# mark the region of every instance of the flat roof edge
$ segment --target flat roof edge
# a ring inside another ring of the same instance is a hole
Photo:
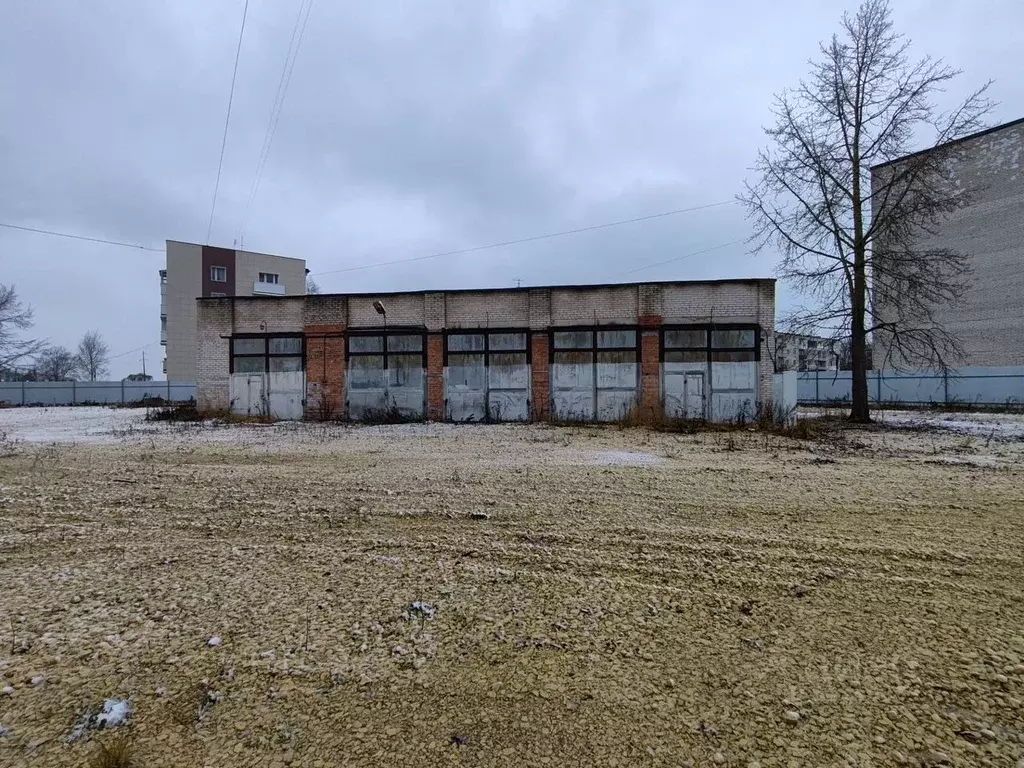
[[[947,147],[979,138],[1024,123],[1024,117],[987,128],[943,143],[938,145],[913,152],[885,162],[870,166],[870,171],[898,164],[907,160]]]

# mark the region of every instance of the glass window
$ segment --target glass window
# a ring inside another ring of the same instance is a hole
[[[553,363],[564,365],[591,365],[593,362],[593,353],[589,351],[556,351],[553,355]]]
[[[423,362],[421,354],[409,354],[397,355],[393,354],[388,356],[388,378],[389,386],[398,387],[422,387],[423,373]]]
[[[262,356],[254,357],[234,357],[233,373],[261,373],[265,372],[265,362],[266,358]]]
[[[259,282],[264,283],[275,284],[279,284],[279,274],[275,273],[259,272]]]
[[[227,282],[227,272],[226,267],[220,266],[211,266],[211,281],[216,282]]]
[[[422,351],[423,339],[421,335],[400,335],[396,336],[387,336],[387,348],[389,352],[418,352]]]
[[[749,330],[720,330],[712,331],[712,346],[717,348],[740,347],[754,347],[755,343],[755,331],[751,329]]]
[[[706,350],[700,350],[694,349],[692,350],[666,350],[664,354],[664,361],[667,363],[695,363],[706,364],[708,359]]]
[[[354,389],[363,389],[382,388],[384,383],[384,358],[380,355],[368,355],[349,358],[349,370],[350,386]]]
[[[298,337],[279,337],[269,339],[269,350],[270,354],[301,354],[302,350],[302,339]]]
[[[600,348],[619,348],[636,347],[636,330],[614,330],[612,331],[597,331],[597,346]]]
[[[266,340],[263,338],[235,338],[233,341],[233,350],[235,355],[250,354],[256,354],[261,355],[265,353],[266,349]]]
[[[383,337],[379,336],[349,336],[349,351],[352,353],[371,353],[383,351]]]
[[[712,350],[712,362],[717,362],[721,363],[730,362],[751,362],[755,360],[755,354],[754,350],[740,350],[732,351]]]
[[[590,331],[563,331],[554,333],[554,349],[590,349],[593,345],[593,333]]]
[[[522,366],[526,365],[527,361],[526,353],[522,352],[514,353],[491,353],[488,364],[492,367],[507,367]]]
[[[269,360],[269,368],[270,372],[293,372],[302,370],[302,357],[271,357]]]
[[[526,350],[526,333],[496,333],[489,335],[489,349],[493,351],[496,350]]]
[[[664,334],[664,344],[665,348],[694,348],[707,346],[707,332],[704,330],[666,330]]]
[[[483,354],[449,354],[447,378],[449,387],[458,387],[483,390],[484,386],[485,367]]]
[[[450,352],[460,352],[483,351],[485,347],[485,336],[482,334],[452,334],[447,337],[447,347]]]
[[[635,365],[636,361],[636,351],[625,351],[597,352],[597,361],[599,365],[604,364],[610,364],[619,365],[626,364]]]

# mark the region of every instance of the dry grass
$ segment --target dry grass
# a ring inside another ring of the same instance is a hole
[[[1024,444],[873,430],[809,442],[755,431],[686,434],[600,428],[401,426],[358,429],[317,424],[128,435],[121,446],[66,446],[34,465],[36,448],[0,461],[0,605],[13,620],[20,653],[0,644],[0,685],[15,689],[0,705],[10,735],[0,741],[2,765],[81,766],[110,733],[68,744],[63,740],[85,701],[131,697],[134,759],[146,767],[190,765],[411,765],[710,765],[717,752],[732,765],[893,765],[942,752],[958,765],[1014,765],[1024,744],[1024,531],[1020,523]],[[242,446],[223,443],[225,434],[250,441]]]

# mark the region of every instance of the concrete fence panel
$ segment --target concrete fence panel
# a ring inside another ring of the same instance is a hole
[[[1024,404],[1024,366],[1008,367],[969,367],[945,373],[933,371],[900,372],[888,370],[868,371],[868,390],[871,403],[904,403],[910,405],[976,405],[995,406]],[[797,383],[797,394],[800,405],[809,405],[848,402],[851,397],[851,373],[847,371],[799,372]]]
[[[0,382],[0,404],[18,406],[44,405],[51,406],[93,404],[128,404],[160,398],[172,402],[182,402],[196,399],[196,384],[189,382],[157,381],[144,382],[112,381],[82,382],[76,381],[56,382]]]

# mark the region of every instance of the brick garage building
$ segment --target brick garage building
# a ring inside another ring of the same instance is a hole
[[[280,418],[371,418],[398,415],[436,420],[475,421],[617,420],[637,408],[677,416],[726,420],[751,416],[771,396],[773,367],[768,350],[774,319],[774,279],[750,279],[378,294],[320,295],[275,298],[237,297],[198,299],[197,382],[200,409],[270,414]]]

